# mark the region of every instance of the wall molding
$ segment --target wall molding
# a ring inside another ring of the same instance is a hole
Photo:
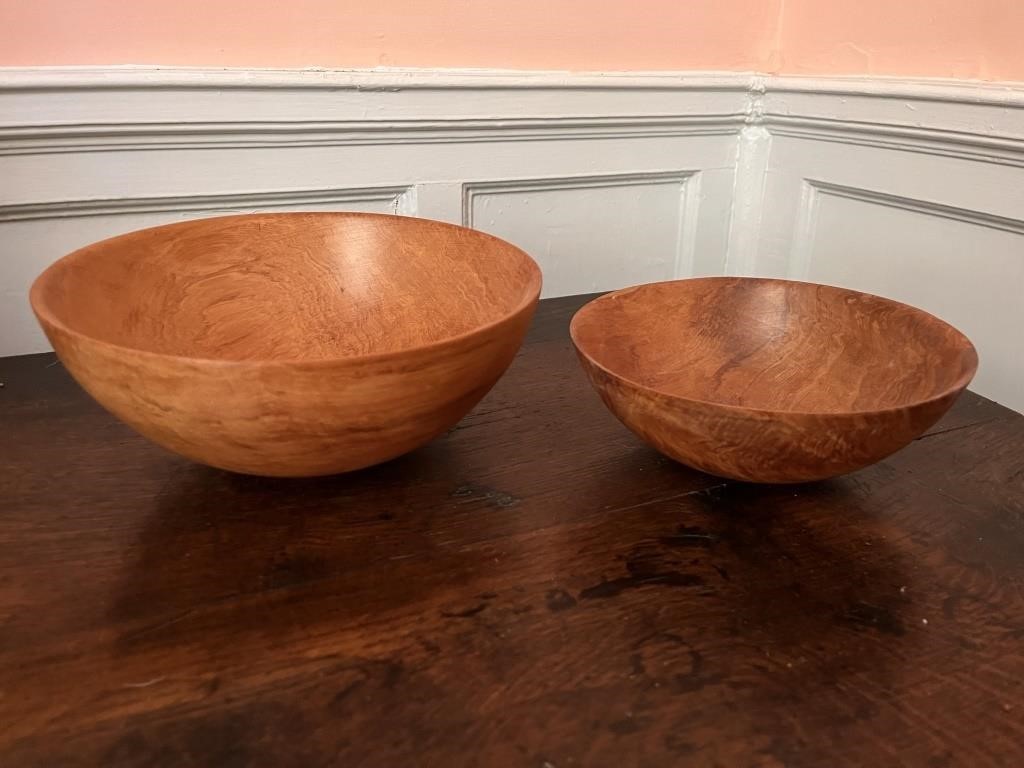
[[[762,122],[772,134],[776,135],[915,152],[1016,166],[1024,165],[1024,138],[989,136],[969,132],[831,119],[784,116],[767,116]]]
[[[312,68],[290,69],[176,67],[136,65],[117,66],[0,67],[0,89],[37,91],[155,89],[220,90],[226,88],[240,88],[253,90],[291,88],[368,91],[421,90],[522,90],[526,89],[643,90],[701,90],[748,91],[752,73],[689,71],[572,72],[564,71],[442,68],[423,69],[407,68],[334,69]]]
[[[944,80],[911,80],[890,78],[794,77],[755,78],[756,121],[776,135],[915,152],[1019,166],[1024,160],[1024,84],[972,83]]]
[[[0,155],[186,148],[258,148],[379,144],[506,141],[566,138],[570,140],[622,136],[720,135],[738,133],[745,126],[764,126],[770,133],[939,154],[1018,165],[1024,152],[1024,84],[991,84],[881,78],[776,77],[745,73],[587,73],[433,70],[248,70],[143,67],[0,68],[0,116]],[[465,96],[464,114],[451,115],[450,92]],[[500,103],[514,93],[523,100],[513,112]],[[563,107],[552,109],[551,92],[564,94]],[[250,113],[251,118],[238,120],[239,111]],[[352,111],[364,113],[363,119],[352,119]],[[173,119],[153,119],[163,112]],[[353,97],[363,105],[352,110]]]
[[[557,190],[561,191],[673,184],[678,186],[679,198],[677,213],[679,225],[675,250],[674,267],[675,274],[691,274],[695,263],[696,229],[691,225],[696,221],[699,202],[700,170],[670,170],[655,172],[612,174],[591,174],[571,176],[510,179],[462,184],[462,210],[461,225],[469,227],[474,227],[474,202],[479,197],[497,193],[526,193]]]
[[[566,139],[573,140],[620,136],[651,137],[694,135],[721,135],[735,133],[746,117],[742,114],[713,115],[638,116],[570,118],[563,117],[426,120],[333,121],[227,121],[216,123],[167,123],[26,125],[0,128],[0,155],[139,150],[146,149],[315,147],[349,145],[378,145]]]
[[[825,92],[845,98],[869,97],[901,101],[932,102],[956,104],[970,103],[982,106],[1013,107],[1024,107],[1024,83],[930,78],[907,78],[888,76],[863,77],[859,76],[802,76],[752,75],[752,89],[764,93],[797,95],[802,94],[817,95]]]
[[[804,182],[815,194],[815,200],[823,195],[870,203],[936,217],[954,220],[978,226],[1024,235],[1024,220],[996,215],[976,210],[944,204],[929,200],[887,193],[877,190],[842,185],[819,180],[808,179]]]
[[[747,90],[744,79],[726,73],[635,73],[579,74],[538,72],[395,70],[336,71],[316,70],[249,70],[137,67],[81,68],[0,68],[0,155],[149,149],[294,147],[375,144],[506,141],[564,138],[568,140],[623,136],[717,135],[735,133],[747,117]]]
[[[643,173],[594,174],[554,177],[514,178],[483,182],[472,182],[462,185],[462,226],[473,227],[473,206],[475,199],[479,196],[495,193],[524,192],[550,190],[569,190],[608,187],[618,187],[654,184],[677,183],[685,195],[685,185],[700,171],[692,170],[673,170]]]
[[[395,213],[403,213],[403,198],[413,192],[409,186],[383,186],[359,188],[307,189],[260,191],[207,195],[132,197],[114,199],[91,199],[33,203],[24,203],[0,206],[0,222],[10,222],[43,219],[55,219],[90,216],[110,216],[156,212],[231,211],[242,209],[262,209],[306,205],[345,204],[378,201],[388,202]]]
[[[1019,167],[1024,165],[1024,84],[991,84],[885,78],[787,77],[715,72],[657,73],[580,73],[483,70],[260,70],[136,67],[0,68],[0,157],[152,151],[282,149],[595,140],[735,136],[737,175],[729,262],[742,269],[747,250],[742,233],[757,225],[761,182],[772,137],[780,136],[934,155]],[[47,215],[48,200],[4,201],[0,191],[0,219]],[[103,202],[81,198],[53,200],[71,211],[105,210]],[[138,196],[139,206],[150,205],[145,194]]]
[[[909,196],[894,194],[874,189],[844,185],[817,179],[805,178],[801,184],[800,202],[793,230],[793,238],[786,277],[799,280],[808,280],[818,218],[818,211],[822,198],[827,197],[851,200],[959,222],[1024,236],[1024,218],[1013,218]]]

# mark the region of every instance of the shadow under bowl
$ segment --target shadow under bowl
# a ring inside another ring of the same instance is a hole
[[[711,474],[750,482],[787,483],[825,479],[865,467],[901,449],[937,421],[971,381],[979,362],[974,347],[962,333],[933,315],[899,302],[838,287],[774,279],[714,277],[649,284],[613,292],[588,303],[572,318],[571,336],[586,373],[611,412],[642,439],[673,459]]]
[[[492,236],[453,225],[421,219],[361,213],[279,213],[230,216],[184,222],[137,231],[87,246],[54,263],[35,281],[29,297],[37,319],[68,371],[100,404],[154,442],[198,462],[233,471],[269,476],[314,476],[349,471],[386,461],[416,448],[451,427],[483,397],[507,368],[522,342],[539,297],[542,276],[535,262],[521,250]]]

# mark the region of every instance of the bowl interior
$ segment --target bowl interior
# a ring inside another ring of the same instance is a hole
[[[578,348],[589,359],[612,374],[651,389],[689,399],[771,411],[831,413],[888,409],[928,400],[965,386],[975,371],[978,357],[964,334],[930,314],[897,302],[840,288],[780,280],[748,278],[705,278],[647,285],[608,294],[585,306],[573,320],[572,333]]]
[[[235,216],[198,220],[133,232],[83,248],[52,265],[33,286],[32,301],[38,315],[71,331],[121,346],[169,355],[228,360],[309,360],[376,354],[416,348],[463,334],[504,319],[535,299],[540,289],[540,270],[526,254],[502,240],[468,229],[421,219],[357,213],[302,213]]]

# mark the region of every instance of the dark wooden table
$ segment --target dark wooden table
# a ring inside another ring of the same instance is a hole
[[[583,298],[543,301],[529,339],[509,373],[475,411],[445,437],[403,459],[351,475],[302,482],[243,477],[198,466],[150,445],[95,406],[48,355],[0,359],[0,766],[530,766],[1024,766],[1024,417],[969,393],[941,424],[895,457],[851,476],[806,486],[758,487],[723,481],[676,465],[643,445],[607,414],[582,376],[568,342],[567,321]]]

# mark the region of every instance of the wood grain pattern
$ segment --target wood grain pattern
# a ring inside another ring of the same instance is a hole
[[[808,283],[756,278],[703,278],[639,286],[608,294],[580,309],[570,329],[581,362],[606,405],[627,427],[668,456],[713,475],[756,482],[803,482],[827,478],[867,466],[899,450],[937,421],[967,386],[977,368],[977,352],[962,333],[933,316],[901,303],[853,291]]]
[[[539,296],[541,279],[537,265],[520,249],[483,233],[422,219],[355,213],[302,213],[220,217],[143,230],[92,245],[67,256],[44,272],[31,289],[32,308],[63,363],[84,388],[111,412],[160,445],[205,464],[251,474],[289,476],[321,475],[357,469],[401,455],[448,429],[476,404],[506,369],[522,341]]]
[[[590,391],[567,336],[569,317],[586,299],[543,300],[519,357],[483,402],[452,431],[405,457],[357,473],[294,481],[243,476],[204,467],[159,449],[113,418],[80,390],[50,355],[0,360],[0,690],[0,763],[4,768],[312,766],[493,766],[619,768],[750,766],[800,768],[880,766],[1003,768],[1020,763],[1024,732],[1024,417],[967,392],[924,437],[880,463],[841,478],[800,486],[754,486],[712,478],[669,460],[627,433]]]

